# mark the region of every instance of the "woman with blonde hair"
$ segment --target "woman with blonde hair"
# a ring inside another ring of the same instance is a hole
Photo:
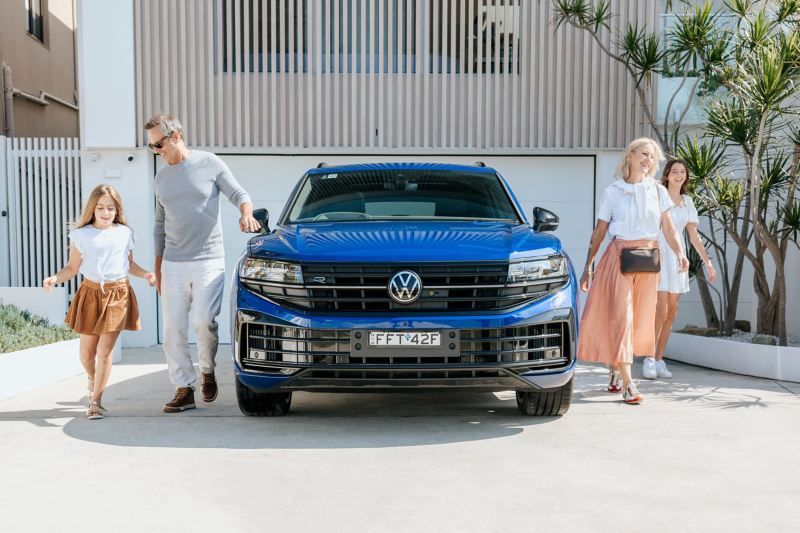
[[[653,178],[664,157],[659,145],[650,138],[638,138],[628,145],[616,173],[620,178],[605,189],[600,204],[580,287],[588,296],[581,323],[577,355],[583,361],[600,362],[610,366],[609,392],[623,391],[623,400],[630,404],[639,404],[643,399],[631,377],[631,366],[634,355],[652,356],[655,352],[655,316],[660,265],[658,237],[660,228],[669,246],[675,253],[678,271],[685,272],[689,266],[670,215],[670,209],[673,205],[665,188]],[[590,267],[607,233],[612,237],[594,273]]]
[[[116,190],[108,185],[98,185],[90,193],[81,217],[69,234],[71,244],[67,264],[54,275],[43,279],[43,288],[49,292],[54,285],[68,281],[80,272],[84,278],[69,307],[65,321],[74,331],[80,334],[80,359],[88,378],[89,407],[85,416],[91,420],[102,419],[106,411],[102,404],[102,397],[111,372],[113,349],[121,330],[141,330],[136,299],[128,280],[128,273],[146,279],[152,287],[156,282],[156,274],[143,270],[133,259],[132,251],[134,243],[132,230],[126,225],[121,198]]]
[[[655,327],[656,346],[655,357],[648,357],[643,360],[642,373],[645,379],[671,378],[672,375],[663,359],[665,349],[670,332],[677,313],[678,304],[681,294],[689,291],[689,279],[688,272],[678,272],[675,258],[661,233],[659,240],[663,258],[658,288]],[[689,177],[686,163],[680,159],[672,159],[665,166],[661,179],[662,185],[667,188],[670,198],[674,205],[671,209],[671,215],[676,231],[683,237],[684,228],[689,236],[690,242],[701,258],[707,271],[707,278],[712,284],[716,278],[716,272],[703,244],[697,229],[699,218],[696,209],[688,192]]]

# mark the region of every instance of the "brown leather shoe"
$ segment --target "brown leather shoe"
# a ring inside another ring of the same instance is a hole
[[[201,372],[201,390],[202,400],[205,402],[211,402],[216,399],[218,392],[218,387],[215,378],[214,371],[208,374]]]
[[[166,413],[175,413],[195,408],[194,395],[193,389],[189,387],[180,387],[176,389],[174,399],[164,405],[163,410]]]

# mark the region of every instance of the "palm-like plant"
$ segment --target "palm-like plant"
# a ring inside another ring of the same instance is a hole
[[[758,298],[757,327],[759,332],[777,335],[784,346],[787,340],[785,311],[786,297],[786,256],[789,242],[798,243],[797,223],[800,213],[796,192],[800,177],[800,136],[793,125],[797,118],[800,75],[800,0],[783,0],[774,4],[770,10],[763,2],[731,2],[729,6],[738,18],[736,29],[728,30],[731,60],[714,63],[701,56],[707,68],[717,73],[729,92],[729,98],[707,107],[707,140],[712,143],[721,143],[729,148],[728,159],[739,158],[744,162],[743,168],[722,181],[705,181],[705,201],[709,215],[720,224],[738,248],[738,252],[749,260],[754,270],[754,288]],[[767,255],[775,270],[772,280],[768,280]],[[727,193],[732,190],[742,200],[731,203]]]
[[[740,252],[730,261],[726,226],[732,225],[745,234],[749,233],[747,222],[739,216],[744,194],[738,181],[729,179],[722,174],[726,166],[725,145],[721,143],[705,143],[696,138],[686,138],[677,145],[676,154],[686,162],[688,172],[692,179],[690,185],[695,198],[699,216],[706,220],[705,229],[697,228],[719,265],[719,277],[722,284],[720,314],[714,308],[711,291],[716,290],[707,283],[701,263],[693,273],[700,293],[708,327],[717,327],[725,334],[731,334],[735,323],[744,257]],[[694,252],[686,247],[688,254]]]

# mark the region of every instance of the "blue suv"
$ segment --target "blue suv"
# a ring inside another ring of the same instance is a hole
[[[269,230],[266,209],[255,212],[264,231],[250,240],[238,264],[233,288],[232,333],[238,405],[246,416],[279,416],[289,413],[292,391],[360,391],[452,388],[480,391],[515,390],[519,410],[526,415],[563,415],[571,401],[577,331],[577,285],[574,271],[560,241],[550,233],[559,223],[551,211],[534,207],[531,227],[504,179],[493,169],[479,163],[474,166],[393,163],[319,167],[308,171],[299,181],[275,227]]]

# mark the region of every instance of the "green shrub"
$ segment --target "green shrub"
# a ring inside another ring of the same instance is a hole
[[[63,326],[56,326],[52,325],[42,318],[20,309],[13,305],[0,303],[0,354],[17,351],[65,340],[78,338],[78,334]]]

